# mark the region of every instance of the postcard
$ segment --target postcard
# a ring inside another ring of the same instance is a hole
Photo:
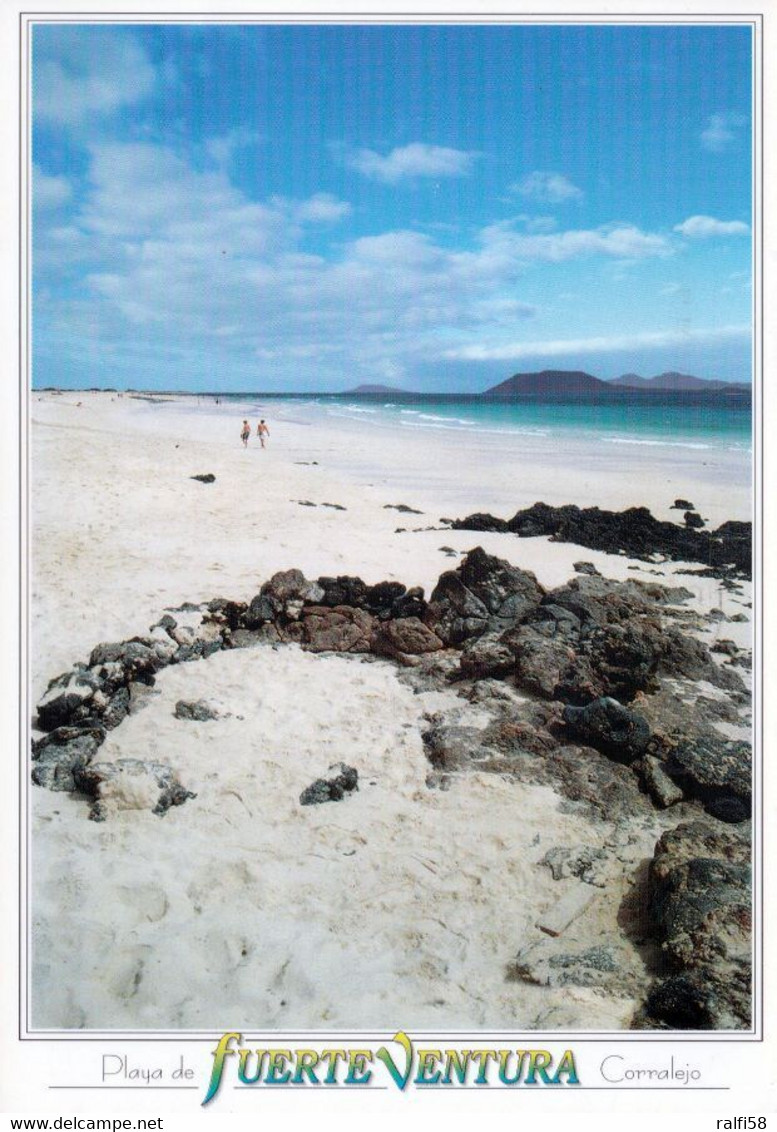
[[[536,11],[267,10],[133,11],[105,2],[96,10],[6,8],[4,26],[8,200],[19,204],[8,242],[5,609],[16,618],[6,651],[6,968],[13,976],[3,1013],[2,1103],[18,1127],[172,1127],[191,1117],[227,1127],[265,1115],[321,1119],[429,1121],[429,1105],[467,1121],[502,1115],[619,1125],[628,1112],[704,1129],[764,1129],[774,1106],[765,905],[765,524],[768,381],[764,378],[764,17],[734,3],[726,12]]]

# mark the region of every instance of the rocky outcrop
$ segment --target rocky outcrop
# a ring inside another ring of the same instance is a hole
[[[635,697],[655,697],[663,679],[705,681],[744,697],[744,687],[735,672],[716,665],[707,647],[665,617],[688,592],[635,581],[613,582],[587,570],[548,593],[533,575],[475,547],[455,570],[443,572],[427,604],[422,590],[391,581],[369,585],[352,575],[308,581],[298,569],[276,573],[249,603],[220,598],[186,611],[199,614],[185,623],[166,613],[150,630],[150,636],[96,646],[88,661],[53,681],[38,707],[38,725],[56,736],[35,747],[35,782],[71,790],[74,766],[88,764],[106,731],[118,725],[133,706],[133,689],[152,684],[162,667],[205,657],[220,648],[253,647],[261,643],[297,643],[308,651],[365,654],[389,658],[411,669],[435,664],[440,680],[453,664],[459,680],[484,687],[486,681],[503,681],[522,694],[548,701],[544,722],[517,716],[515,706],[498,705],[498,724],[472,744],[468,755],[426,742],[433,767],[449,772],[476,760],[480,768],[556,785],[570,800],[598,811],[608,805],[629,814],[651,799],[659,808],[690,800],[727,821],[742,821],[750,811],[749,746],[725,742],[701,727],[692,710],[677,697],[672,714],[660,718],[658,727],[636,706]],[[178,718],[210,719],[208,705],[180,703]]]
[[[636,1024],[662,1028],[744,1028],[749,1017],[749,845],[745,831],[751,805],[750,744],[726,740],[713,728],[716,721],[735,723],[748,696],[737,672],[716,663],[707,645],[686,631],[702,623],[679,608],[688,592],[644,582],[607,580],[582,562],[575,578],[547,593],[532,574],[475,548],[455,568],[442,574],[428,601],[422,591],[391,580],[370,585],[355,576],[323,577],[311,583],[298,569],[277,573],[246,603],[223,598],[164,615],[143,638],[97,645],[87,660],[53,681],[38,706],[37,723],[47,733],[33,744],[32,778],[36,784],[89,797],[94,821],[123,808],[146,808],[161,814],[193,797],[167,764],[137,760],[97,761],[105,735],[131,712],[163,668],[208,656],[216,650],[294,643],[306,650],[388,658],[403,666],[403,678],[421,689],[456,679],[460,693],[487,708],[488,725],[466,728],[446,717],[433,717],[423,739],[431,788],[447,789],[455,779],[472,771],[553,787],[564,807],[614,823],[653,820],[654,808],[676,812],[686,823],[660,840],[650,873],[650,898],[665,970],[652,986]],[[553,846],[540,862],[561,885],[577,886],[569,907],[552,905],[537,926],[550,941],[518,958],[515,976],[548,984],[599,987],[631,997],[646,979],[634,957],[617,973],[627,954],[614,942],[583,949],[564,942],[563,918],[573,917],[608,880],[611,860],[595,846]],[[341,800],[359,786],[357,770],[338,763],[300,794],[301,806]],[[186,720],[217,720],[207,701],[178,701],[175,715]],[[686,821],[705,810],[712,825]]]
[[[720,577],[735,572],[745,577],[751,577],[752,528],[750,523],[728,522],[711,532],[698,530],[698,515],[683,527],[655,519],[647,508],[634,507],[617,513],[593,507],[582,509],[573,505],[554,507],[537,502],[530,508],[519,511],[508,521],[486,514],[478,513],[452,523],[453,529],[512,533],[522,537],[550,536],[555,541],[571,543],[612,554],[626,554],[633,558],[653,561],[657,554],[674,561],[700,562],[718,571]],[[696,515],[689,506],[686,513]],[[675,505],[688,502],[679,499]]]
[[[583,708],[568,706],[564,709],[563,719],[571,736],[620,762],[630,764],[645,752],[651,737],[650,727],[642,716],[626,708],[613,698],[605,697],[593,701]]]
[[[91,762],[105,737],[105,732],[101,728],[59,727],[33,743],[32,752],[33,765],[31,773],[32,782],[52,790],[71,792],[76,791],[76,775]]]
[[[267,582],[262,587],[259,594],[252,600],[244,616],[245,626],[250,629],[257,628],[265,622],[280,620],[285,622],[298,620],[306,603],[319,603],[325,595],[318,583],[309,582],[299,570],[292,569],[277,573]]]
[[[435,652],[443,648],[443,643],[437,634],[416,617],[406,617],[377,623],[371,639],[371,649],[376,655],[390,657],[404,664],[414,663],[413,659],[427,653]]]
[[[38,706],[36,723],[45,734],[33,743],[31,777],[37,785],[90,798],[90,817],[101,821],[117,810],[145,808],[160,815],[194,797],[165,762],[97,761],[106,734],[134,710],[165,667],[204,658],[218,650],[295,643],[306,650],[388,658],[403,666],[402,679],[421,690],[455,680],[461,695],[486,708],[490,723],[477,729],[434,715],[422,740],[430,768],[427,786],[443,789],[470,770],[553,787],[564,807],[615,823],[654,820],[654,807],[674,813],[685,822],[659,841],[650,871],[649,896],[665,968],[651,989],[636,1024],[667,1029],[746,1028],[750,1015],[748,826],[751,804],[751,745],[722,738],[714,723],[738,723],[748,694],[737,672],[716,663],[707,645],[687,632],[707,625],[679,607],[690,594],[681,588],[603,578],[589,563],[577,563],[577,576],[548,593],[531,573],[476,548],[441,576],[428,601],[422,591],[392,580],[369,585],[356,576],[323,577],[311,582],[297,569],[277,573],[247,602],[222,599],[165,613],[146,636],[96,645],[88,659],[52,681]],[[563,942],[560,920],[573,915],[608,881],[609,857],[595,846],[553,846],[539,862],[560,885],[577,886],[571,908],[551,906],[537,927],[550,939],[518,956],[515,976],[544,984],[589,986],[632,997],[646,978],[632,954],[613,941],[585,949]],[[300,794],[301,806],[341,800],[359,787],[357,770],[339,763]],[[557,521],[560,510],[574,526],[577,509],[543,509],[540,504],[522,515],[519,534]],[[181,720],[218,720],[218,713],[204,701],[178,701],[174,714]],[[726,540],[747,540],[746,524],[724,524]],[[705,822],[686,820],[707,811]]]
[[[651,913],[668,971],[651,989],[638,1023],[643,1027],[691,1030],[749,1029],[752,1013],[752,999],[750,965],[752,929],[750,855],[750,843],[733,831],[696,821],[685,823],[663,835],[657,844],[650,871]]]
[[[370,650],[374,618],[363,609],[342,605],[331,608],[321,605],[307,607],[303,614],[303,647],[313,652],[331,651],[335,652],[368,653]]]
[[[528,693],[581,706],[606,695],[627,703],[639,693],[655,688],[659,674],[688,679],[705,679],[730,691],[744,688],[736,674],[718,668],[704,644],[662,623],[663,607],[683,598],[687,591],[672,591],[660,586],[634,582],[614,583],[595,576],[582,576],[543,596],[538,604],[525,606],[510,623],[504,613],[510,599],[502,604],[499,616],[485,621],[482,609],[479,617],[466,618],[463,614],[478,612],[474,606],[463,607],[462,600],[471,600],[456,571],[441,578],[447,600],[446,610],[440,615],[438,603],[431,602],[429,615],[438,616],[437,632],[448,643],[459,643],[465,637],[461,660],[462,674],[469,678],[511,675]]]
[[[714,736],[696,736],[677,743],[668,754],[664,766],[665,771],[681,789],[686,797],[698,799],[709,813],[726,822],[740,822],[750,818],[752,791],[752,752],[750,744],[740,741],[728,741]]]
[[[506,561],[488,554],[478,546],[466,555],[458,571],[461,581],[468,590],[485,605],[490,615],[498,620],[514,621],[543,598],[545,591],[539,584],[534,574],[513,566]]]
[[[443,573],[431,595],[424,621],[446,645],[456,647],[488,631],[496,635],[513,625],[542,599],[544,591],[532,573],[512,566],[507,562],[487,554],[479,547],[469,552],[457,570]]]
[[[478,756],[483,757],[483,733],[476,728],[438,723],[422,734],[426,755],[433,768],[446,771],[466,769]]]
[[[456,571],[446,571],[440,578],[432,593],[424,619],[426,623],[447,646],[458,647],[471,638],[477,638],[485,632],[488,620],[488,611],[484,603],[465,586]]]

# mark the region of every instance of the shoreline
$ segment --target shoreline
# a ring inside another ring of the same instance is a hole
[[[308,576],[354,572],[372,583],[385,578],[431,589],[451,549],[458,555],[477,544],[535,572],[543,585],[556,586],[570,577],[574,561],[585,556],[609,577],[655,579],[651,566],[539,538],[519,540],[507,534],[411,529],[438,526],[440,517],[460,518],[479,510],[506,517],[540,499],[552,505],[608,506],[615,510],[645,504],[659,520],[678,520],[670,505],[681,495],[696,503],[713,528],[726,520],[751,518],[751,485],[727,474],[724,464],[705,468],[697,453],[685,453],[679,468],[641,450],[625,470],[610,453],[593,453],[590,467],[574,472],[575,453],[561,450],[542,463],[533,460],[543,443],[507,451],[464,438],[373,435],[351,422],[304,427],[272,421],[269,448],[241,450],[238,418],[178,414],[176,404],[150,407],[95,394],[78,408],[76,397],[32,404],[33,690],[38,695],[44,682],[99,639],[119,639],[145,630],[165,606],[212,598],[218,588],[249,600],[260,583],[277,571],[297,566]],[[684,578],[703,607],[736,612],[714,579]],[[215,484],[199,484],[188,477],[215,473]],[[407,505],[423,514],[401,515],[397,505]],[[676,562],[667,576],[684,566]]]
[[[489,989],[481,1005],[469,992],[417,1012],[412,1024],[485,1027],[523,1017],[539,1028],[574,1028],[574,1017],[597,1017],[602,1028],[623,1028],[639,1005],[638,979],[616,995],[579,987],[548,988],[506,981],[504,973],[548,902],[548,875],[539,858],[554,845],[596,846],[614,835],[613,826],[569,810],[554,789],[471,771],[448,790],[428,789],[423,716],[441,712],[457,726],[486,728],[493,706],[462,700],[454,688],[412,687],[388,660],[312,655],[293,644],[235,650],[163,672],[148,704],[111,733],[104,749],[110,761],[150,756],[171,763],[201,798],[160,816],[124,809],[102,825],[88,822],[83,803],[33,786],[36,932],[38,1015],[56,1026],[98,1028],[115,1012],[145,1029],[166,1010],[173,1029],[233,1025],[247,1007],[281,1026],[299,1026],[318,1010],[322,1025],[377,1026],[388,1010],[415,1008],[419,968],[429,985],[448,986],[450,966],[466,971],[464,985]],[[396,470],[396,440],[346,429],[274,423],[268,450],[241,451],[236,420],[192,419],[175,408],[113,403],[102,393],[85,400],[33,404],[33,696],[36,703],[49,680],[101,642],[145,635],[168,607],[222,597],[249,603],[273,574],[296,566],[308,577],[358,575],[371,585],[387,580],[430,590],[443,570],[456,570],[473,545],[534,573],[545,590],[565,585],[582,558],[615,582],[633,580],[688,587],[688,610],[708,645],[726,637],[745,650],[751,637],[749,617],[750,586],[728,593],[715,579],[678,576],[682,563],[654,565],[551,541],[436,527],[452,501],[482,510],[484,497],[520,496],[501,466],[472,459],[455,485],[417,472],[430,444],[404,446],[405,467]],[[352,762],[367,779],[358,796],[298,818],[298,791],[336,762]],[[629,870],[651,853],[659,834],[677,824],[670,811],[657,812],[635,826],[614,891],[626,898]],[[259,944],[246,936],[249,963],[239,947],[246,907],[256,910],[271,973],[251,990]],[[176,723],[172,705],[182,697],[212,699],[224,719],[218,723]],[[354,853],[364,873],[362,899],[370,902],[369,930],[383,941],[378,955],[369,960],[362,913],[351,907]],[[169,946],[182,937],[200,1003],[178,996]],[[735,484],[721,500],[713,473],[696,480],[726,519],[735,518],[743,490]],[[483,881],[503,871],[508,853],[513,907],[525,908],[519,925],[504,925],[503,893]],[[91,894],[75,919],[63,915],[59,885],[63,860],[72,874],[67,889]],[[585,926],[582,943],[617,930],[612,899]],[[357,956],[367,966],[347,1001],[321,988],[342,986]],[[555,494],[548,502],[569,502],[570,481],[547,467],[542,475]],[[444,927],[418,923],[430,881]],[[314,934],[306,940],[289,910],[284,875]],[[208,953],[217,946],[229,959],[214,991]],[[457,838],[470,866],[465,880],[447,857]],[[607,478],[595,473],[574,488],[585,503]],[[392,854],[399,870],[388,887],[400,904],[382,898]],[[63,966],[70,972],[74,994],[55,989]],[[139,853],[151,863],[147,876],[134,874]],[[216,482],[202,485],[189,477],[210,471]],[[476,474],[485,479],[481,497],[471,494]],[[213,869],[206,859],[223,836]],[[667,489],[645,482],[654,499]],[[139,972],[143,992],[131,991]],[[425,514],[399,513],[400,504]]]

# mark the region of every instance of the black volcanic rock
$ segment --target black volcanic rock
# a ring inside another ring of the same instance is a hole
[[[446,571],[440,577],[432,592],[424,618],[425,622],[446,645],[460,646],[470,638],[478,637],[484,633],[488,622],[488,610],[484,603],[463,584],[458,572]]]
[[[483,602],[491,614],[515,619],[541,600],[545,593],[533,573],[513,566],[508,562],[488,554],[479,546],[467,554],[458,570],[462,582],[473,594]],[[510,605],[509,612],[504,609],[506,602]]]
[[[396,618],[403,618],[414,617],[423,619],[427,608],[427,603],[424,597],[424,590],[420,587],[412,587],[404,593],[396,598],[391,607],[391,615]]]
[[[752,525],[747,522],[728,521],[713,531],[699,531],[656,519],[645,506],[614,512],[594,507],[582,509],[574,505],[554,507],[540,502],[518,512],[508,521],[481,513],[453,522],[452,528],[481,531],[512,532],[521,537],[550,536],[554,541],[574,543],[588,548],[650,561],[658,553],[674,561],[700,562],[724,576],[733,570],[745,577],[751,577]]]
[[[214,709],[210,707],[206,701],[201,699],[196,701],[190,701],[178,700],[175,706],[174,714],[177,719],[181,720],[196,721],[200,722],[214,720],[218,718],[218,714]]]
[[[333,776],[327,779],[317,779],[301,793],[299,800],[301,805],[320,804],[329,801],[338,801],[343,799],[346,794],[358,789],[358,770],[341,762],[330,766],[330,772],[335,772]]]
[[[724,822],[737,823],[749,819],[751,814],[752,770],[752,749],[749,743],[696,735],[678,743],[670,753],[663,768],[683,790],[687,797],[698,799],[710,813]]]
[[[367,606],[369,612],[384,619],[390,616],[395,603],[401,599],[406,593],[406,588],[402,583],[387,581],[383,581],[368,588],[366,596]]]
[[[37,785],[56,791],[71,792],[76,789],[75,775],[90,763],[105,737],[104,731],[99,728],[87,728],[60,727],[51,732],[42,739],[34,742],[32,748],[32,756],[34,763],[31,774],[32,781]]]
[[[202,658],[212,649],[293,643],[307,650],[386,657],[411,668],[402,681],[417,692],[440,691],[450,682],[491,721],[484,727],[462,728],[460,708],[423,715],[434,726],[421,737],[432,771],[426,786],[445,789],[452,775],[475,771],[553,787],[571,810],[626,825],[632,817],[654,819],[653,806],[682,805],[682,815],[705,807],[712,820],[673,849],[666,876],[654,868],[655,931],[668,961],[644,1008],[645,1023],[664,1028],[741,1028],[749,1012],[747,875],[752,753],[749,744],[725,740],[714,729],[715,720],[738,723],[747,697],[739,675],[715,663],[706,644],[694,637],[705,620],[676,606],[691,593],[651,582],[609,580],[581,561],[576,577],[547,592],[532,574],[475,547],[455,570],[443,572],[427,604],[422,590],[391,581],[370,586],[357,577],[307,579],[298,569],[275,573],[250,603],[223,599],[178,608],[202,611],[202,633],[165,615],[152,628],[153,637],[97,645],[89,659],[50,683],[37,715],[52,730],[33,744],[32,781],[51,790],[84,792],[95,801],[90,816],[101,822],[116,808],[146,804],[160,814],[192,797],[167,765],[131,759],[102,763],[95,756],[108,731],[143,704],[143,687],[163,665]],[[509,522],[518,534],[545,532],[553,536],[582,527],[615,546],[635,515],[640,538],[665,528],[684,541],[711,538],[672,524],[660,524],[644,509],[618,513],[537,504]],[[301,805],[337,800],[357,787],[357,770],[338,763],[300,795]],[[749,549],[750,524],[730,522],[717,529],[720,538]],[[213,718],[207,703],[177,703],[176,716],[191,719]],[[712,698],[687,682],[700,679],[733,693]]]
[[[332,577],[324,576],[317,580],[319,586],[323,591],[323,595],[320,599],[320,604],[331,607],[346,605],[363,609],[367,608],[367,598],[369,587],[361,578],[352,576],[344,576]]]
[[[626,708],[615,699],[604,697],[590,703],[584,707],[567,706],[563,713],[563,719],[571,736],[621,762],[630,763],[643,754],[651,737],[651,730],[646,720],[639,714]]]
[[[510,529],[508,522],[493,516],[488,513],[478,513],[473,514],[462,520],[453,520],[450,525],[452,529],[464,529],[479,532],[487,532],[508,533]],[[536,533],[545,533],[543,530]]]
[[[751,1017],[751,935],[752,931],[750,849],[748,840],[722,828],[695,821],[682,824],[659,838],[650,868],[651,919],[655,924],[669,973],[650,990],[639,1022],[640,1026],[689,1030],[748,1029]]]
[[[446,645],[460,646],[467,640],[482,635],[488,626],[492,632],[504,631],[512,626],[542,600],[545,592],[533,573],[516,568],[506,561],[487,554],[482,548],[478,547],[469,552],[456,571],[447,571],[441,575],[431,595],[424,619],[426,623]]]

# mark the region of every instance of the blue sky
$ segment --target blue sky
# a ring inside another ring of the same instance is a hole
[[[746,27],[95,25],[38,24],[33,36],[33,384],[227,390],[336,390],[376,381],[410,389],[479,391],[519,370],[578,367],[603,377],[677,369],[711,378],[750,381],[751,253],[751,37]]]

